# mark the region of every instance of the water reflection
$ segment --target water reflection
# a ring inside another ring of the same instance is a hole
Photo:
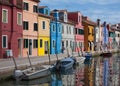
[[[65,71],[61,73],[56,73],[46,77],[42,78],[29,81],[13,81],[15,80],[10,81],[0,82],[1,83],[0,86],[120,86],[120,55],[114,55],[113,57],[107,58],[109,57],[103,58],[104,57],[94,58],[89,60],[85,60],[84,64],[80,63],[79,64],[76,68],[77,69],[72,69]]]

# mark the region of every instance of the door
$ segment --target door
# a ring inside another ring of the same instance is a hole
[[[18,47],[19,53],[19,57],[22,57],[22,39],[18,39]]]
[[[48,54],[48,41],[45,41],[45,54]]]
[[[32,39],[29,39],[29,55],[32,55]]]

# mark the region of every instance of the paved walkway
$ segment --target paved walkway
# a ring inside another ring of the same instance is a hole
[[[15,65],[12,58],[9,58],[5,59],[0,59],[0,71],[7,70],[9,70],[9,68],[14,68],[15,66]],[[41,64],[39,63],[43,64],[41,63],[49,62],[49,59],[47,55],[46,56],[36,57],[30,57],[30,58],[32,65],[39,64],[37,63]],[[30,66],[30,64],[28,58],[15,58],[16,63],[18,67],[23,66]],[[67,54],[59,54],[56,56],[56,54],[54,55],[50,55],[50,60],[53,61],[57,60],[57,56],[58,56],[58,59],[63,59],[61,58],[67,57]],[[74,53],[75,56],[77,53]]]

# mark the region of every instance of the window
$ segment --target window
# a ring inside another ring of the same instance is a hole
[[[68,47],[68,41],[66,41],[66,47]]]
[[[53,46],[51,47],[55,48],[55,41],[53,40],[52,42]]]
[[[45,13],[46,14],[48,15],[48,10],[46,8]]]
[[[34,23],[34,31],[38,31],[38,24],[36,23]]]
[[[22,13],[18,12],[17,15],[17,23],[18,25],[22,25]]]
[[[71,40],[70,43],[70,47],[74,46],[73,45]]]
[[[42,48],[42,39],[40,39],[40,48]]]
[[[29,24],[29,22],[27,21],[23,21],[23,28],[24,30],[28,30]]]
[[[77,28],[75,28],[75,34],[77,34]]]
[[[4,9],[2,11],[2,22],[7,23],[8,23],[8,10]]]
[[[69,33],[69,29],[67,25],[67,35]]]
[[[78,29],[78,34],[80,35],[84,35],[84,31],[82,29]]]
[[[71,34],[71,27],[69,25],[69,34]]]
[[[29,8],[28,3],[24,2],[24,10],[28,11]]]
[[[62,33],[64,33],[64,26],[62,26]]]
[[[43,29],[45,29],[45,21],[42,22]]]
[[[2,48],[7,48],[7,35],[3,35],[2,38]]]
[[[24,39],[24,48],[28,48],[28,39]]]
[[[55,25],[53,25],[53,33],[55,30]]]
[[[33,12],[37,12],[36,13],[38,12],[38,7],[35,5],[33,5]]]
[[[61,29],[59,25],[58,30],[59,28],[59,32],[61,32]]]
[[[33,48],[38,48],[38,41],[39,40],[35,39],[33,41]]]

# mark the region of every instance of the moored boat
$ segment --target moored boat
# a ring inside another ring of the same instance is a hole
[[[50,68],[51,70],[52,66],[50,65],[45,65],[41,67],[36,68],[38,67],[36,67],[23,70],[15,70],[14,74],[14,78],[17,80],[30,80],[43,77],[51,74]]]
[[[85,53],[85,58],[88,59],[90,59],[92,57],[92,53],[88,52]]]
[[[64,71],[68,69],[72,68],[75,63],[76,60],[72,57],[67,57],[61,60],[58,60],[54,66],[54,70],[57,71]]]
[[[110,52],[104,52],[100,54],[100,56],[107,57],[111,57],[112,55],[112,53]]]

